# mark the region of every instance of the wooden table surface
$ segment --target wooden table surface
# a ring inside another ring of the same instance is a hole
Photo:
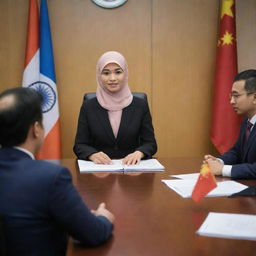
[[[113,237],[102,246],[95,248],[85,248],[75,244],[70,239],[67,256],[83,255],[92,256],[96,255],[105,256],[161,256],[181,256],[196,255],[194,256],[229,255],[235,256],[240,255],[256,255],[256,242],[243,240],[212,238],[200,236],[195,233],[201,225],[209,212],[237,213],[248,214],[256,214],[256,197],[247,197],[229,198],[225,197],[205,198],[198,204],[194,203],[191,199],[184,199],[161,182],[161,179],[168,179],[170,174],[180,174],[185,173],[198,172],[202,159],[196,158],[159,158],[159,161],[166,167],[166,171],[162,173],[133,173],[129,174],[117,173],[99,173],[89,174],[79,173],[76,161],[73,159],[63,159],[60,163],[69,168],[73,176],[73,181],[85,202],[91,208],[95,209],[100,202],[104,201],[116,217]],[[252,181],[240,180],[239,182],[248,185],[256,185],[256,181]],[[217,180],[224,180],[224,178],[220,178]]]

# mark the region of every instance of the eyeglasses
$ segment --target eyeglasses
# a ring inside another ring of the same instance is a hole
[[[240,96],[245,95],[256,94],[255,92],[246,92],[248,93],[234,94],[230,93],[229,95],[230,99],[234,98],[232,99],[237,100]]]

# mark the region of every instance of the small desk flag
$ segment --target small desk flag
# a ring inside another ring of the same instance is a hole
[[[48,9],[46,0],[41,0],[40,13],[40,20],[39,16],[37,0],[30,0],[29,8],[27,40],[25,63],[25,67],[23,77],[22,86],[32,88],[41,93],[43,100],[42,108],[43,116],[43,124],[45,132],[45,138],[43,146],[37,157],[39,159],[56,159],[61,158],[60,131],[58,97],[55,75],[53,55],[50,27],[48,13]]]
[[[200,173],[200,174],[193,190],[192,195],[192,199],[197,203],[204,197],[212,190],[217,187],[216,181],[214,176],[211,171],[208,165],[209,164],[204,164],[201,166]]]

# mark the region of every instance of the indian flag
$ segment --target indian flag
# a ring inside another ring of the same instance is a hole
[[[41,0],[40,13],[40,20],[39,15],[37,0],[30,0],[28,22],[27,39],[25,63],[25,69],[23,75],[23,79],[22,86],[32,88],[41,93],[43,100],[42,110],[43,114],[43,123],[45,131],[45,138],[43,146],[37,157],[39,159],[57,159],[61,158],[60,127],[59,116],[58,97],[55,74],[51,35],[48,13],[48,9],[46,0]]]

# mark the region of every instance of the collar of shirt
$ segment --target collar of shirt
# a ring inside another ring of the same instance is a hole
[[[256,115],[255,115],[250,119],[247,120],[253,125],[252,127],[255,125],[256,121]]]
[[[34,161],[35,159],[35,158],[33,154],[29,151],[23,148],[15,146],[14,148],[23,152],[30,156]]]

